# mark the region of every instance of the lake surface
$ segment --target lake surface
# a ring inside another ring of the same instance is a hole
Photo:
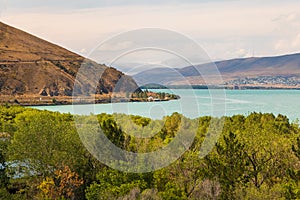
[[[280,113],[289,117],[291,121],[293,121],[300,118],[300,90],[190,90],[175,89],[171,90],[150,90],[157,92],[166,92],[180,95],[182,99],[162,102],[135,102],[123,103],[82,105],[44,106],[34,106],[33,108],[44,110],[57,111],[63,113],[82,114],[86,115],[92,113],[96,114],[103,113],[121,113],[137,115],[148,117],[155,119],[160,119],[164,116],[169,115],[175,112],[181,113],[188,117],[193,118],[200,116],[224,116],[222,115],[230,116],[238,114],[248,115],[252,112],[272,113],[276,115]]]

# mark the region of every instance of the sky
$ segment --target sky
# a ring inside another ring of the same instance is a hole
[[[233,58],[271,56],[300,52],[300,1],[292,0],[281,1],[275,0],[256,0],[252,1],[236,0],[153,0],[71,0],[25,0],[0,0],[0,21],[21,29],[42,38],[85,56],[89,56],[101,43],[114,35],[124,32],[148,27],[172,30],[189,37],[198,43],[212,60],[221,60]]]

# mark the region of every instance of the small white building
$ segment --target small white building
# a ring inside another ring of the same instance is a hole
[[[149,101],[154,101],[154,98],[151,96],[150,96],[146,99]]]

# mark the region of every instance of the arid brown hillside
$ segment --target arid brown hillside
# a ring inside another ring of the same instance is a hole
[[[73,90],[76,74],[85,58],[56,45],[50,43],[46,41],[0,22],[0,95],[17,96],[23,95],[36,96],[71,96]],[[103,71],[102,77],[99,77],[99,84],[96,91],[103,93],[111,93],[115,87],[117,82],[122,78],[123,86],[126,85],[131,88],[137,88],[136,84],[130,77],[126,76],[121,72],[113,68],[109,68],[104,65],[100,65],[90,60],[89,63]],[[77,93],[86,93],[89,91],[84,91],[88,87],[82,83],[81,91]]]
[[[211,77],[207,77],[209,82],[205,82],[203,78],[199,72],[204,71],[213,67],[211,63],[174,69],[166,68],[156,68],[147,70],[139,73],[133,76],[138,84],[143,85],[146,83],[153,83],[165,85],[184,85],[188,83],[194,85],[198,85],[223,84],[231,86],[243,86],[285,88],[300,88],[300,53],[296,54],[268,57],[257,57],[234,59],[215,62],[215,64],[219,71],[219,74],[212,72],[215,77],[221,76],[224,82],[218,82],[218,78]]]

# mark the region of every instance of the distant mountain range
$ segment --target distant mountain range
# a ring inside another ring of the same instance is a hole
[[[204,64],[196,66],[190,66],[182,68],[173,69],[169,68],[157,68],[144,71],[133,76],[137,83],[141,85],[152,83],[155,83],[165,85],[184,85],[187,81],[193,85],[218,84],[224,84],[230,86],[238,85],[243,86],[277,87],[300,87],[300,54],[285,55],[272,57],[258,57],[234,59],[214,62],[223,78],[224,83],[218,83],[213,79],[208,83],[205,82],[198,70],[207,68],[210,64]]]
[[[45,96],[52,97],[71,97],[77,73],[82,63],[86,61],[85,58],[56,45],[48,42],[25,32],[0,22],[0,96],[7,96],[7,98],[19,96],[41,97]],[[138,88],[135,82],[130,77],[125,75],[121,72],[113,68],[98,64],[92,61],[88,61],[90,65],[103,71],[102,77],[99,77],[99,82],[96,92],[101,93],[108,94],[112,92],[119,80],[125,81],[127,87]],[[82,82],[82,87],[80,87],[78,92],[84,94],[88,93],[86,85]]]

